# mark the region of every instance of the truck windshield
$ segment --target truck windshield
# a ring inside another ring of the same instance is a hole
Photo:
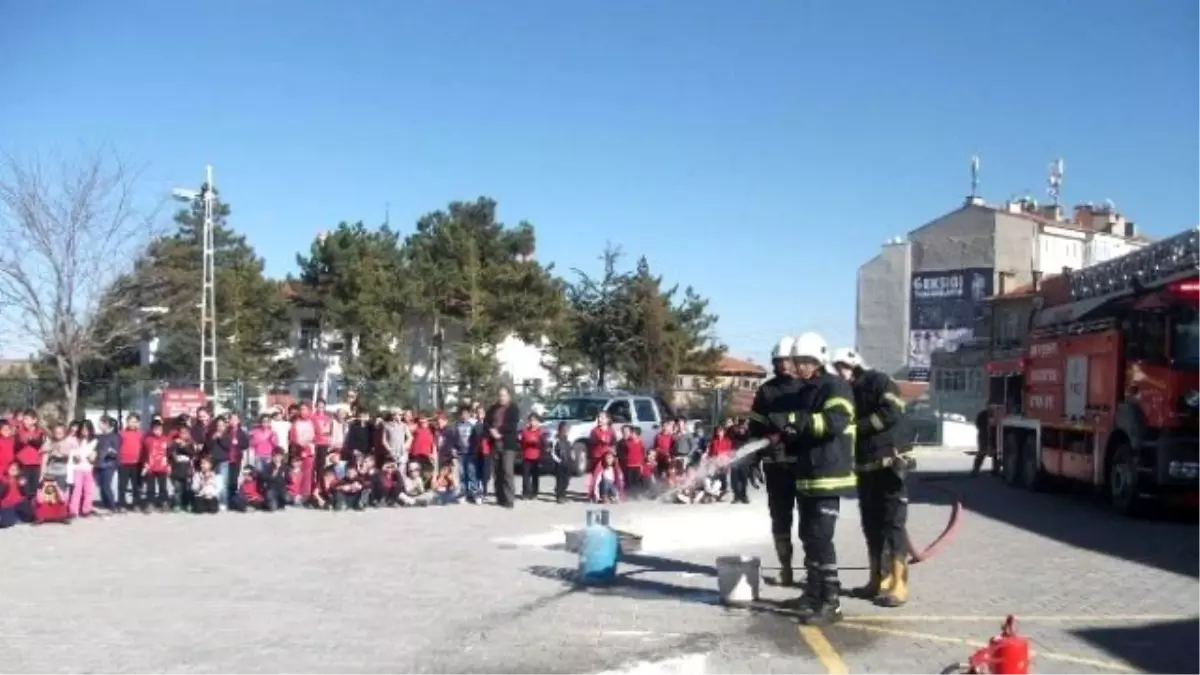
[[[1182,366],[1194,369],[1200,362],[1200,327],[1196,308],[1189,307],[1183,310],[1173,323],[1173,328],[1171,337],[1172,349],[1172,361],[1175,366]]]
[[[606,399],[590,398],[567,398],[557,400],[548,405],[544,419],[548,421],[553,420],[594,420],[603,409]]]

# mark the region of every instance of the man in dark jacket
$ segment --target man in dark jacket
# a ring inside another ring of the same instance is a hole
[[[855,350],[843,347],[834,354],[832,361],[837,374],[853,386],[856,417],[855,434],[855,457],[860,516],[869,556],[870,576],[866,585],[855,589],[852,594],[884,607],[899,607],[906,602],[908,593],[907,496],[905,481],[911,461],[911,437],[907,433],[904,402],[894,381],[884,373],[866,368]]]
[[[518,435],[521,425],[520,412],[516,404],[512,402],[510,392],[507,387],[501,386],[498,392],[498,402],[487,411],[484,421],[486,433],[493,449],[495,491],[498,505],[513,509],[515,496],[514,471],[516,459],[519,449]]]

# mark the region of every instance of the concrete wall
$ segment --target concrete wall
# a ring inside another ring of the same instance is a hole
[[[990,268],[995,266],[996,240],[994,236],[998,213],[983,207],[965,206],[912,231],[909,235],[912,245],[912,272],[952,271],[967,268]],[[1027,267],[1029,255],[1027,250],[1025,257]]]
[[[857,278],[855,344],[860,353],[870,366],[891,374],[906,370],[906,364],[909,311],[909,282],[911,269],[908,243],[884,245],[880,253],[859,268]]]
[[[1038,224],[1031,219],[1013,214],[997,212],[993,214],[995,219],[994,234],[994,266],[997,272],[1005,272],[1009,274],[1014,287],[1031,283],[1037,241]]]

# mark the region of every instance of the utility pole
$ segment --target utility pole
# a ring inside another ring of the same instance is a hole
[[[212,165],[207,165],[205,182],[199,191],[177,188],[171,192],[177,200],[194,205],[198,199],[203,205],[202,245],[202,281],[201,285],[200,362],[199,387],[210,401],[217,396],[217,349],[215,283],[214,240],[216,199]]]

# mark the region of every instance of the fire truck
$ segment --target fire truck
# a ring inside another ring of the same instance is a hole
[[[1198,340],[1197,307],[1200,296],[1197,266],[1200,261],[1200,232],[1192,229],[1095,266],[1045,279],[1034,295],[1028,330],[1017,357],[1007,364],[989,363],[989,374],[1005,370],[1008,386],[989,396],[990,427],[1003,479],[1010,484],[1036,491],[1053,481],[1072,481],[1102,491],[1117,511],[1131,515],[1155,500],[1196,504],[1198,489]]]

